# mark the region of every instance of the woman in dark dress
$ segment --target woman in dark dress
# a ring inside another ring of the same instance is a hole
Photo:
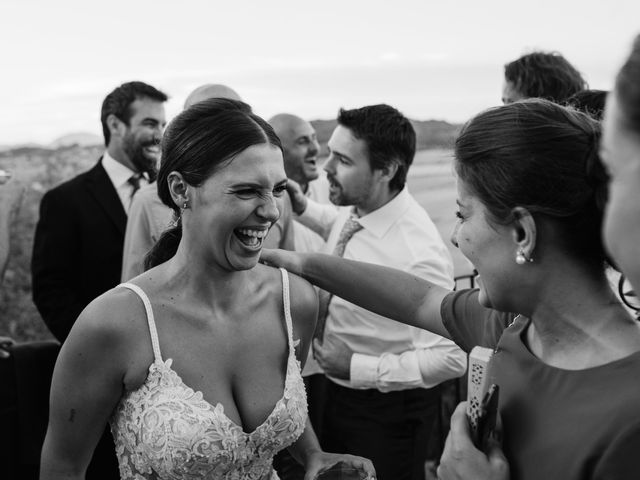
[[[623,479],[640,471],[640,383],[633,381],[640,369],[640,326],[628,313],[610,288],[605,274],[606,258],[600,235],[608,179],[598,157],[599,124],[586,115],[544,100],[526,100],[484,111],[465,124],[455,146],[455,165],[458,176],[458,223],[451,239],[479,271],[479,289],[452,292],[400,271],[327,256],[276,251],[263,252],[262,260],[288,269],[336,295],[379,314],[451,338],[467,352],[477,344],[495,349],[492,367],[500,393],[504,456],[498,447],[486,454],[470,446],[463,404],[456,411],[438,475],[443,480],[457,478],[490,479]]]

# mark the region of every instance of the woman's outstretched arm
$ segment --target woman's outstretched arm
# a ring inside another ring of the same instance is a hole
[[[395,269],[362,262],[347,260],[336,256],[320,254],[307,254],[278,250],[264,249],[261,256],[262,262],[279,267],[283,267],[289,271],[299,275],[315,285],[361,307],[399,322],[427,330],[447,338],[452,338],[442,323],[440,307],[444,297],[451,291],[421,278]]]

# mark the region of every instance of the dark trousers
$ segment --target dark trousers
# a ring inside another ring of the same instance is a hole
[[[329,382],[323,374],[315,374],[304,377],[305,386],[307,397],[309,420],[319,440],[323,429],[324,407],[326,403],[326,389]],[[274,466],[281,480],[304,480],[305,469],[289,454],[287,450],[283,450],[274,457]]]
[[[427,447],[433,424],[438,414],[439,402],[439,388],[425,389],[415,389],[382,393],[375,389],[359,390],[342,387],[328,380],[326,389],[327,401],[325,408],[321,444],[325,451],[363,456],[372,460],[379,480],[424,480],[424,467],[427,456]]]

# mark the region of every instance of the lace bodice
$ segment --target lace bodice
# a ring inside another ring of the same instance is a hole
[[[124,395],[117,406],[110,420],[119,462],[121,480],[144,480],[152,479],[171,480],[201,479],[230,480],[274,480],[278,478],[272,467],[273,456],[279,451],[295,442],[304,430],[307,416],[306,396],[299,363],[295,358],[290,310],[288,277],[286,271],[282,270],[284,313],[287,328],[289,350],[284,393],[266,420],[251,433],[247,433],[226,415],[222,404],[213,405],[204,400],[201,392],[197,392],[188,387],[171,367],[172,359],[162,360],[150,301],[140,288],[132,284],[120,285],[134,291],[143,301],[147,315],[155,359],[150,366],[147,378],[139,388]]]

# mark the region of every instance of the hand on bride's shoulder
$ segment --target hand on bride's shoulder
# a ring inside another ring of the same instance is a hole
[[[260,263],[277,268],[283,268],[292,273],[300,274],[302,267],[301,258],[301,254],[291,251],[279,249],[265,249],[267,248],[261,250]]]

